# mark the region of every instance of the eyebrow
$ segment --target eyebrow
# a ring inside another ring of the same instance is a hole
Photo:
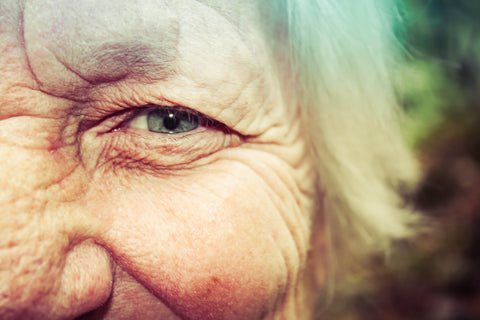
[[[175,73],[175,62],[178,56],[176,47],[177,43],[176,36],[163,37],[158,43],[146,43],[140,40],[117,41],[94,46],[73,58],[74,63],[63,61],[66,64],[73,66],[72,71],[91,84],[96,84],[116,81],[124,79],[127,77],[140,77],[154,81],[163,80]]]

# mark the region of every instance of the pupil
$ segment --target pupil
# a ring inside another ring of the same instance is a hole
[[[164,118],[164,127],[169,130],[172,131],[178,127],[180,121],[173,113],[169,113],[167,117]]]

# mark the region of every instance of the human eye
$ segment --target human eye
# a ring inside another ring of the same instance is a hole
[[[242,135],[231,129],[219,121],[191,108],[169,103],[165,105],[150,104],[134,107],[128,107],[112,115],[107,115],[103,121],[92,129],[92,133],[97,132],[97,134],[89,135],[97,138],[100,144],[96,148],[102,152],[89,152],[98,154],[100,158],[94,162],[103,168],[110,168],[116,171],[119,167],[129,172],[161,173],[170,170],[197,166],[201,159],[205,159],[221,150],[237,146],[243,141]],[[94,145],[85,143],[85,145]]]
[[[138,114],[134,115],[127,123],[125,127],[139,129],[147,130],[154,133],[171,134],[187,133],[196,129],[201,125],[206,125],[212,121],[192,110],[181,109],[165,106],[148,106]]]

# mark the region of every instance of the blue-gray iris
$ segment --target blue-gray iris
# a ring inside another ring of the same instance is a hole
[[[182,133],[186,132],[191,131],[197,128],[199,123],[198,116],[190,112],[186,111],[171,109],[156,109],[151,111],[147,113],[148,130],[152,132],[165,133],[169,134]]]

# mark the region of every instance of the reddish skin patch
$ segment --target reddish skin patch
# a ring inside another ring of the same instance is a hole
[[[64,152],[60,148],[57,143],[53,142],[56,144],[50,146],[48,149],[48,151],[51,155],[57,164],[62,166],[65,165],[66,159]]]

